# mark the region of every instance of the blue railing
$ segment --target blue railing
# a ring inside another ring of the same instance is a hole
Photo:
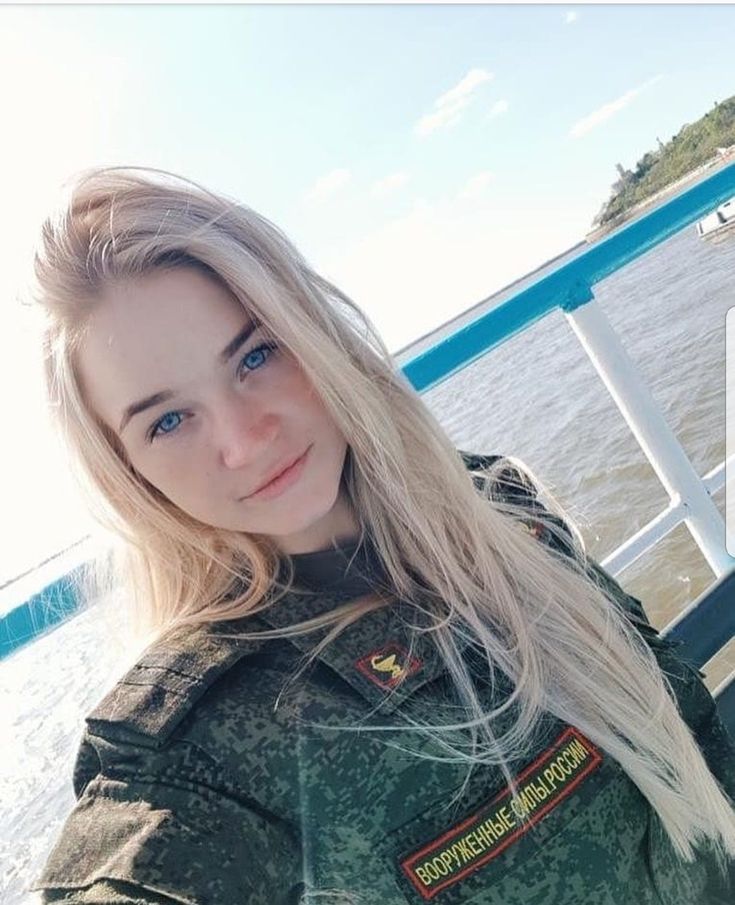
[[[433,387],[554,310],[561,309],[569,319],[672,499],[669,508],[602,563],[616,575],[681,522],[685,522],[718,578],[713,585],[662,633],[684,642],[684,655],[700,666],[735,635],[735,608],[727,604],[735,585],[735,562],[724,549],[724,525],[709,496],[722,483],[723,465],[704,480],[697,475],[653,403],[594,302],[593,286],[699,219],[735,193],[735,163],[725,167],[613,233],[437,343],[402,366],[402,370],[419,393]],[[76,580],[78,569],[63,568],[63,556],[57,574],[32,594],[8,607],[8,595],[15,593],[12,586],[0,595],[0,643],[0,659],[74,613],[77,609]],[[715,694],[727,723],[735,727],[735,683],[732,676]]]
[[[418,392],[430,389],[557,308],[569,312],[593,299],[592,287],[696,221],[735,193],[735,162],[647,214],[622,227],[575,258],[534,283],[404,365],[402,370]]]

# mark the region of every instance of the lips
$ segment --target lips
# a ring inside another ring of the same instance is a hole
[[[303,457],[308,450],[308,449],[281,465],[266,479],[245,497],[252,496],[262,490]]]

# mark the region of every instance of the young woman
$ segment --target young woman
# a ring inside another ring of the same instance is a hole
[[[104,167],[80,174],[60,210],[44,223],[35,260],[36,297],[47,313],[45,352],[49,398],[99,519],[119,540],[117,574],[153,640],[134,666],[88,716],[73,776],[77,801],[36,884],[44,902],[269,905],[315,901],[396,905],[432,901],[454,905],[628,905],[724,905],[735,897],[735,752],[699,673],[652,629],[640,604],[585,554],[579,534],[539,502],[536,483],[512,459],[458,452],[400,371],[367,319],[345,294],[314,272],[278,229],[249,208],[166,172]]]

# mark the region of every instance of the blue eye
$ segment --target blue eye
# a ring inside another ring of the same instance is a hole
[[[173,412],[167,413],[158,420],[152,427],[147,438],[151,441],[160,435],[165,435],[174,431],[180,425],[182,418],[181,412]],[[177,421],[172,419],[180,419]]]
[[[263,359],[263,352],[273,353],[278,349],[277,344],[273,342],[265,342],[250,350],[240,361],[240,366],[244,366],[251,371],[259,369],[263,363],[268,361],[272,354],[267,355]],[[260,364],[251,365],[246,363],[251,356],[256,356],[260,353]]]

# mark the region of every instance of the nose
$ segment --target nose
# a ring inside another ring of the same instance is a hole
[[[268,448],[274,446],[278,428],[277,417],[272,413],[265,412],[256,402],[249,400],[245,402],[241,397],[232,399],[223,405],[217,415],[215,427],[216,442],[222,464],[229,469],[237,469],[250,466],[263,460]]]

